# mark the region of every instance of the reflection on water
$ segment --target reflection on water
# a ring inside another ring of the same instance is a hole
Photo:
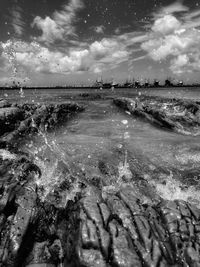
[[[43,198],[51,197],[51,193],[56,190],[61,190],[60,184],[65,184],[65,187],[71,187],[66,194],[65,190],[61,195],[63,206],[67,200],[72,199],[80,189],[80,183],[90,183],[93,179],[97,180],[101,179],[104,187],[115,186],[119,186],[124,183],[133,183],[140,187],[145,184],[151,194],[155,192],[162,197],[168,199],[180,199],[187,200],[194,203],[200,207],[200,187],[199,178],[200,156],[200,137],[185,136],[153,127],[152,125],[137,118],[132,118],[129,113],[124,113],[112,104],[111,98],[121,95],[126,96],[134,96],[138,95],[138,91],[133,91],[129,90],[101,91],[105,99],[89,101],[80,96],[81,91],[75,90],[50,90],[46,91],[32,90],[24,90],[24,99],[18,98],[19,102],[23,101],[52,102],[62,102],[72,99],[87,106],[85,112],[79,114],[72,120],[68,122],[60,128],[53,132],[47,133],[41,133],[28,144],[26,148],[34,157],[36,163],[42,170],[42,177],[36,182],[44,188],[40,193]],[[189,91],[187,88],[183,93],[183,89],[163,90],[148,90],[147,94],[156,95],[163,95],[166,97],[182,97],[200,99],[200,92],[196,90]],[[16,98],[16,92],[12,91],[1,92],[7,94],[10,99]],[[67,185],[66,180],[71,181]]]

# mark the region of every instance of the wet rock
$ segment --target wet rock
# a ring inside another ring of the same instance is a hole
[[[200,266],[199,251],[195,250],[196,249],[192,247],[188,247],[187,249],[186,247],[184,254],[185,252],[185,257],[186,261],[188,264],[188,265],[193,267],[194,266]]]
[[[157,97],[145,97],[141,97],[134,100],[133,99],[125,98],[114,99],[113,103],[133,115],[139,117],[143,118],[154,125],[170,130],[172,130],[183,134],[187,134],[198,135],[200,132],[200,103],[196,101],[174,99],[170,99]]]
[[[81,236],[83,247],[90,248],[95,248],[93,249],[99,248],[99,245],[97,233],[95,224],[90,220],[89,219],[85,221],[83,221],[81,228]]]
[[[116,266],[124,267],[129,266],[131,267],[136,266],[142,266],[142,263],[139,257],[136,252],[132,242],[131,239],[126,231],[123,227],[121,227],[117,221],[113,220],[114,221],[109,223],[109,230],[111,234],[112,238],[112,255],[111,253],[112,261],[113,265]]]
[[[136,111],[137,105],[136,101],[132,100],[134,99],[124,98],[118,98],[113,100],[114,104],[115,104],[121,108],[123,108],[125,110],[131,112],[129,113],[134,113],[135,109]]]
[[[89,100],[96,100],[104,98],[101,94],[91,93],[81,93],[79,96]]]
[[[79,260],[81,265],[78,266],[98,267],[106,267],[107,265],[104,260],[102,255],[98,250],[88,249],[90,250],[85,249],[81,249],[78,255],[79,255]]]
[[[195,206],[189,203],[187,203],[187,206],[190,211],[192,215],[193,217],[194,215],[195,220],[200,220],[200,210]]]
[[[19,121],[23,119],[23,113],[19,108],[15,107],[6,107],[4,108],[0,108],[0,125],[2,126],[0,129],[0,136],[7,132],[9,132],[15,129],[15,128],[18,124]]]
[[[16,196],[15,202],[18,207],[14,218],[12,226],[10,230],[10,236],[11,240],[10,241],[10,245],[12,248],[12,253],[17,255],[19,249],[22,243],[22,241],[28,228],[35,210],[37,194],[36,195],[35,189],[36,189],[34,184],[28,184],[23,190],[23,194],[21,195]]]
[[[4,99],[0,99],[0,108],[6,108],[11,106],[11,105],[8,101]]]
[[[177,201],[178,207],[182,216],[191,218],[191,214],[190,210],[189,210],[186,202],[182,201]]]
[[[27,259],[26,262],[26,266],[43,266],[41,265],[45,264],[45,266],[57,266],[54,264],[52,264],[53,258],[52,260],[52,255],[50,252],[50,246],[48,241],[43,241],[45,242],[35,242],[31,253]]]
[[[18,151],[11,146],[7,146],[6,142],[1,142],[0,151],[0,266],[5,267],[40,266],[49,266],[53,267],[62,266],[82,266],[86,267],[93,266],[145,266],[149,267],[160,266],[200,266],[200,210],[195,206],[183,201],[167,201],[157,197],[142,195],[145,190],[137,190],[133,183],[118,185],[109,189],[110,178],[116,176],[115,170],[104,160],[98,162],[99,169],[106,182],[101,181],[101,176],[91,182],[84,182],[72,200],[65,201],[65,205],[58,205],[55,200],[55,195],[63,194],[66,198],[68,193],[79,180],[69,175],[69,170],[60,163],[58,168],[62,170],[62,177],[48,197],[41,199],[39,193],[42,189],[36,184],[36,180],[40,179],[41,173],[40,169],[30,160],[28,155]],[[21,134],[37,132],[40,128],[50,129],[82,109],[73,104],[68,105],[46,106],[35,107],[34,105],[21,107],[24,118],[19,124],[11,139],[15,139]],[[198,114],[198,104],[184,103],[192,117]],[[136,101],[131,104],[134,113],[136,109],[146,114],[148,108],[144,109],[144,105]],[[127,99],[127,102],[121,101],[126,108],[131,108]],[[154,116],[148,110],[148,116]],[[163,124],[162,120],[164,115],[158,121]],[[171,123],[168,119],[164,123]],[[159,106],[155,107],[159,110]]]
[[[199,263],[199,240],[198,236],[199,226],[199,221],[192,213],[186,202],[180,201],[163,201],[156,203],[142,203],[137,192],[133,188],[125,187],[115,191],[102,194],[101,189],[90,186],[86,187],[75,201],[70,201],[64,209],[54,206],[49,203],[38,201],[36,188],[32,184],[33,180],[29,177],[29,182],[23,186],[23,190],[15,190],[16,197],[11,201],[16,207],[10,215],[3,210],[0,247],[2,256],[1,261],[4,266],[39,266],[43,264],[54,266],[61,264],[65,266],[144,266],[178,266],[182,263],[197,267]]]
[[[100,160],[98,163],[98,167],[103,177],[101,178],[100,183],[100,188],[102,184],[103,185],[109,185],[113,182],[112,181],[116,180],[116,176],[117,177],[119,172],[118,171],[117,167],[115,167],[111,164],[107,163],[106,160]]]
[[[105,203],[100,203],[99,206],[100,211],[104,225],[106,226],[108,222],[108,220],[110,216],[111,212],[110,214],[110,211]]]
[[[84,108],[75,103],[64,103],[66,104],[46,105],[38,106],[31,104],[25,104],[20,106],[9,108],[0,109],[0,122],[1,120],[1,113],[4,115],[2,115],[3,120],[2,123],[6,124],[6,120],[10,126],[11,123],[12,128],[9,128],[9,134],[5,135],[1,140],[8,143],[13,143],[21,137],[30,135],[34,133],[38,133],[38,131],[43,130],[43,131],[51,129],[57,125],[66,121],[73,115],[79,112],[83,111]],[[16,123],[16,116],[18,116],[17,124],[12,124],[13,118]],[[23,116],[19,117],[19,114],[23,114]],[[3,109],[5,112],[3,113]],[[6,115],[4,113],[7,112]],[[6,132],[4,131],[2,134]]]
[[[37,196],[36,191],[36,185],[33,178],[37,175],[37,171],[33,170],[32,165],[29,160],[21,156],[12,154],[8,150],[6,155],[4,151],[4,157],[0,158],[1,176],[1,182],[0,180],[1,188],[0,204],[1,208],[1,219],[4,225],[0,225],[1,237],[0,248],[2,248],[1,259],[2,263],[6,266],[17,266],[22,256],[21,251],[24,246],[25,239],[35,210]],[[23,248],[23,253],[27,249]],[[7,262],[8,265],[5,264]]]

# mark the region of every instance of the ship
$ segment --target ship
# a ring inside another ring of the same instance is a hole
[[[103,85],[103,83],[102,76],[101,78],[96,80],[93,86],[98,88],[101,89],[102,89]]]
[[[136,80],[134,85],[136,89],[137,88],[140,88],[141,86],[141,84],[139,80]]]
[[[113,89],[119,86],[118,82],[117,84],[113,79],[112,82],[106,82],[104,83],[102,79],[102,76],[101,78],[96,80],[93,86],[98,88],[101,89]]]
[[[118,87],[118,83],[116,83],[113,79],[112,82],[103,83],[103,89],[113,89],[117,87]]]
[[[133,83],[126,81],[123,85],[123,87],[128,88],[132,88],[133,87]]]
[[[159,87],[160,85],[160,81],[156,79],[155,78],[153,85],[155,87]]]
[[[178,86],[183,86],[183,82],[184,81],[180,80],[177,85]]]
[[[110,89],[112,87],[112,83],[103,83],[103,89]]]

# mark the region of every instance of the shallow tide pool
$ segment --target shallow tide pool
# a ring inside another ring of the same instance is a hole
[[[118,186],[124,183],[135,183],[139,188],[145,185],[145,193],[153,195],[156,194],[166,199],[182,199],[194,203],[200,207],[200,185],[199,181],[200,175],[200,137],[187,136],[171,132],[157,128],[142,120],[131,116],[113,105],[112,98],[119,96],[127,96],[138,97],[138,90],[132,91],[127,90],[95,92],[91,90],[87,93],[92,94],[96,93],[101,94],[104,98],[91,101],[80,96],[83,91],[55,90],[42,91],[38,90],[24,92],[22,97],[18,91],[1,92],[1,96],[7,98],[12,101],[17,99],[18,102],[50,103],[55,102],[64,102],[69,100],[73,100],[85,106],[85,111],[77,115],[56,130],[48,133],[40,132],[39,135],[26,143],[25,148],[33,157],[36,164],[42,169],[42,177],[37,182],[44,187],[43,197],[46,197],[61,179],[66,179],[68,174],[78,177],[82,177],[84,181],[89,182],[95,178],[103,177],[105,182],[104,186]],[[183,97],[200,99],[200,95],[199,91],[189,91],[187,90]],[[165,97],[181,96],[184,93],[176,89],[176,91],[163,91]],[[145,94],[156,95],[156,90],[150,90]],[[162,95],[162,90],[157,90],[157,95]],[[74,196],[72,191],[72,195],[64,196],[69,198]],[[79,187],[74,186],[74,192]]]

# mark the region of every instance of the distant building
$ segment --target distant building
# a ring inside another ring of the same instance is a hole
[[[150,85],[148,81],[145,81],[144,86],[145,87],[149,87],[149,85]]]
[[[102,79],[100,80],[96,80],[93,86],[98,88],[102,88],[103,87],[103,83]]]
[[[183,81],[179,81],[177,85],[179,86],[183,86]]]
[[[119,84],[117,83],[113,80],[111,86],[112,84],[112,88],[116,88],[119,87]]]
[[[103,83],[103,87],[104,89],[108,89],[112,87],[112,83]]]
[[[136,88],[141,87],[141,85],[139,81],[137,80],[136,80],[134,85],[135,85]]]
[[[155,79],[153,85],[155,87],[159,87],[160,85],[160,81]]]
[[[133,84],[130,82],[126,81],[123,85],[123,87],[129,88],[133,87]]]
[[[173,84],[170,79],[166,79],[165,82],[165,86],[168,87],[173,86]]]

